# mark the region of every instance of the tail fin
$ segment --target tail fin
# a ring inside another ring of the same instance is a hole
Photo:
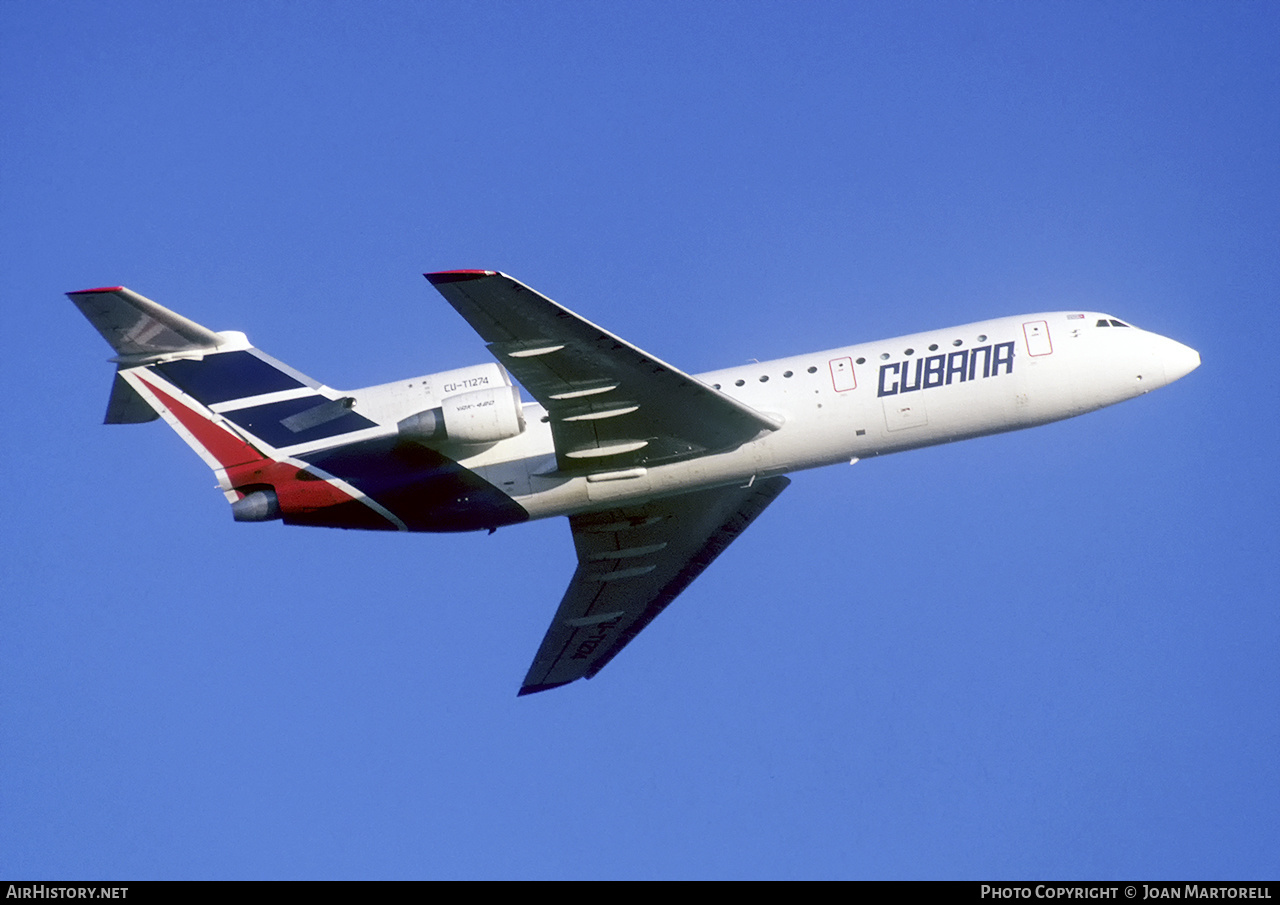
[[[282,517],[289,522],[389,529],[404,528],[402,523],[349,484],[310,467],[298,456],[309,450],[355,440],[384,432],[377,423],[352,410],[352,401],[254,348],[242,333],[212,331],[124,287],[108,287],[67,294],[115,351],[116,375],[105,419],[106,423],[140,423],[161,416],[215,472],[238,520],[259,521]]]

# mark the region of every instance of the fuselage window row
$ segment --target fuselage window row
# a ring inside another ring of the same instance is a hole
[[[916,350],[912,348],[906,348],[903,353],[906,358],[914,355]],[[734,387],[743,387],[746,383],[745,379],[737,379],[734,383]],[[929,352],[936,352],[940,346],[936,343],[931,343],[928,347]],[[957,347],[964,345],[963,339],[953,339],[952,346]],[[766,374],[758,377],[759,382],[764,383],[769,382],[770,376]],[[880,359],[886,361],[892,357],[891,353],[885,352],[880,354]],[[976,338],[979,343],[985,342],[989,337],[985,334],[981,334]],[[807,371],[811,375],[817,373],[818,368],[814,366],[808,366]],[[782,373],[784,378],[790,378],[794,376],[794,372],[789,370]],[[854,363],[858,365],[863,365],[867,362],[865,357],[860,357]],[[723,389],[721,384],[717,383],[712,385],[714,389],[719,391]],[[1118,321],[1113,320],[1110,322],[1116,326],[1128,326]],[[1109,326],[1105,320],[1098,320],[1098,326]]]

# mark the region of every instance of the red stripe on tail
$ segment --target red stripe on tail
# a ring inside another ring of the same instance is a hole
[[[274,488],[282,511],[288,513],[312,511],[351,501],[355,498],[327,481],[312,475],[297,467],[269,458],[234,434],[184,405],[149,381],[148,386],[175,417],[224,468],[233,487],[238,489],[267,484]]]

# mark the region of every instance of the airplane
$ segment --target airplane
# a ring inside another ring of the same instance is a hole
[[[489,530],[534,519],[568,516],[578,566],[518,693],[524,696],[595,676],[741,534],[791,482],[786,473],[1045,424],[1130,399],[1180,379],[1201,364],[1196,350],[1098,311],[1058,311],[1013,316],[691,375],[619,338],[501,272],[458,269],[424,276],[481,336],[496,361],[354,390],[329,388],[255,348],[241,332],[214,332],[122,286],[90,289],[67,294],[113,348],[116,372],[104,422],[115,424],[164,419],[214,471],[236,521],[375,530],[431,532]],[[514,378],[535,401],[524,403]]]

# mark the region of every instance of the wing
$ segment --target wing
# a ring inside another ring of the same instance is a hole
[[[546,690],[583,678],[592,678],[678,595],[791,483],[787,477],[776,477],[755,481],[750,487],[734,486],[697,491],[636,506],[569,517],[579,565],[520,690],[520,696]]]
[[[589,322],[506,275],[488,271],[455,271],[425,275],[482,337],[494,354],[548,412],[560,471],[575,472],[670,462],[732,448],[780,425],[774,420],[736,401]]]

